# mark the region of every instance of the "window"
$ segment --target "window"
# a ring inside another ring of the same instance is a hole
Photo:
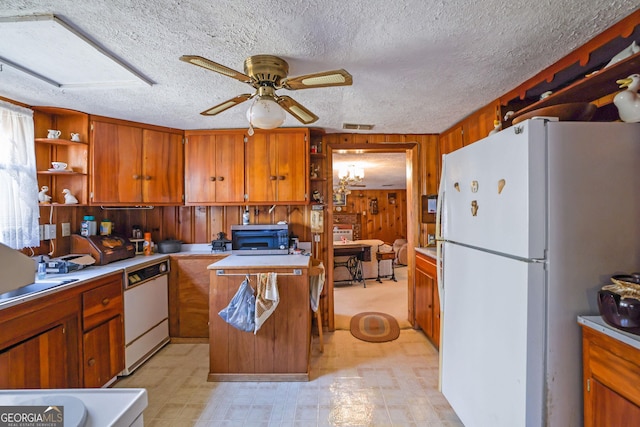
[[[39,246],[39,226],[38,189],[34,142],[34,131],[33,114],[31,110],[8,103],[0,101],[0,201],[0,242],[14,249]]]

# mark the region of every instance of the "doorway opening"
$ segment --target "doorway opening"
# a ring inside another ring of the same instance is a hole
[[[329,144],[327,153],[329,165],[333,168],[335,161],[345,154],[351,159],[387,158],[401,156],[400,171],[404,179],[403,188],[396,187],[389,190],[382,187],[370,192],[367,183],[367,174],[372,175],[374,171],[364,169],[364,178],[361,184],[368,187],[352,186],[344,201],[341,197],[329,198],[328,221],[332,230],[335,220],[342,221],[346,214],[358,215],[363,227],[371,223],[370,219],[381,201],[370,196],[380,194],[385,198],[385,215],[389,215],[389,203],[403,203],[398,199],[398,195],[404,196],[406,203],[402,220],[404,224],[398,236],[391,231],[378,228],[361,230],[362,244],[373,244],[377,249],[377,240],[382,240],[382,243],[391,246],[396,238],[405,237],[407,244],[405,251],[415,247],[419,233],[419,221],[414,220],[418,210],[418,143],[387,144]],[[328,312],[329,330],[345,329],[345,320],[339,312],[336,316],[336,294],[348,297],[352,290],[359,292],[359,297],[365,304],[368,298],[378,298],[375,293],[380,295],[382,305],[378,300],[373,307],[384,307],[385,300],[389,301],[389,295],[397,296],[402,295],[404,300],[398,313],[398,302],[394,303],[395,317],[407,327],[415,324],[414,313],[413,264],[412,253],[406,254],[406,265],[394,267],[396,278],[400,278],[401,282],[394,282],[388,277],[381,277],[381,283],[376,281],[375,271],[372,278],[371,270],[377,271],[376,253],[372,253],[368,268],[370,277],[365,279],[367,286],[360,282],[355,282],[348,287],[350,292],[344,292],[344,288],[335,284],[334,273],[340,278],[341,273],[337,273],[338,268],[334,269],[334,240],[329,236],[327,246],[328,254],[327,285]],[[387,169],[388,180],[392,180],[391,175]],[[342,307],[344,301],[339,301],[337,306]],[[352,307],[364,307],[360,303]],[[335,187],[332,182],[330,191]],[[386,311],[384,310],[366,310],[370,311]],[[358,212],[353,211],[358,207]]]

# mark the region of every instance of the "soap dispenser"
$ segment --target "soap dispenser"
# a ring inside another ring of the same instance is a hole
[[[46,278],[46,263],[43,256],[41,256],[38,265],[37,274],[37,278],[38,280],[42,280]]]

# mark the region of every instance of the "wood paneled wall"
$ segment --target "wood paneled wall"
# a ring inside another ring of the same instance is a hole
[[[406,240],[407,232],[407,211],[406,190],[356,190],[347,196],[346,201],[347,205],[341,209],[342,213],[361,213],[362,239],[379,239],[390,244],[395,240],[401,238]],[[372,201],[377,199],[377,213],[373,213],[372,208]]]
[[[102,208],[97,206],[71,207],[54,205],[51,222],[57,224],[57,238],[52,247],[48,241],[43,242],[39,248],[34,248],[35,254],[45,254],[54,249],[53,257],[70,253],[70,237],[61,237],[61,223],[67,222],[71,224],[71,234],[80,234],[80,226],[84,215],[94,215],[98,224],[103,219],[107,218],[113,222],[114,234],[130,237],[133,225],[139,225],[142,230],[152,232],[152,241],[157,242],[167,239],[177,239],[185,243],[210,243],[222,230],[230,239],[230,229],[232,224],[241,224],[244,206],[219,207],[215,206],[197,207],[178,206],[174,207],[156,207],[152,209],[122,208]],[[309,224],[310,206],[277,206],[269,213],[271,206],[249,206],[251,223],[260,224],[275,223],[279,221],[287,221],[290,225],[291,232],[299,237],[301,241],[310,241]],[[49,206],[40,207],[40,223],[49,223],[51,211]],[[25,253],[31,255],[27,249]]]

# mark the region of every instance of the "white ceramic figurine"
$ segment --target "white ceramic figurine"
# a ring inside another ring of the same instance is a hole
[[[64,188],[62,192],[64,195],[65,204],[77,204],[78,202],[77,198],[70,193],[70,190]]]
[[[52,197],[46,194],[49,190],[49,186],[42,186],[41,189],[38,194],[38,201],[41,203],[46,203],[50,202],[51,198]]]
[[[640,121],[640,95],[638,92],[640,88],[640,74],[633,74],[625,79],[615,81],[620,85],[620,88],[627,88],[616,95],[615,96],[613,101],[618,110],[621,120],[625,122],[635,123]]]

